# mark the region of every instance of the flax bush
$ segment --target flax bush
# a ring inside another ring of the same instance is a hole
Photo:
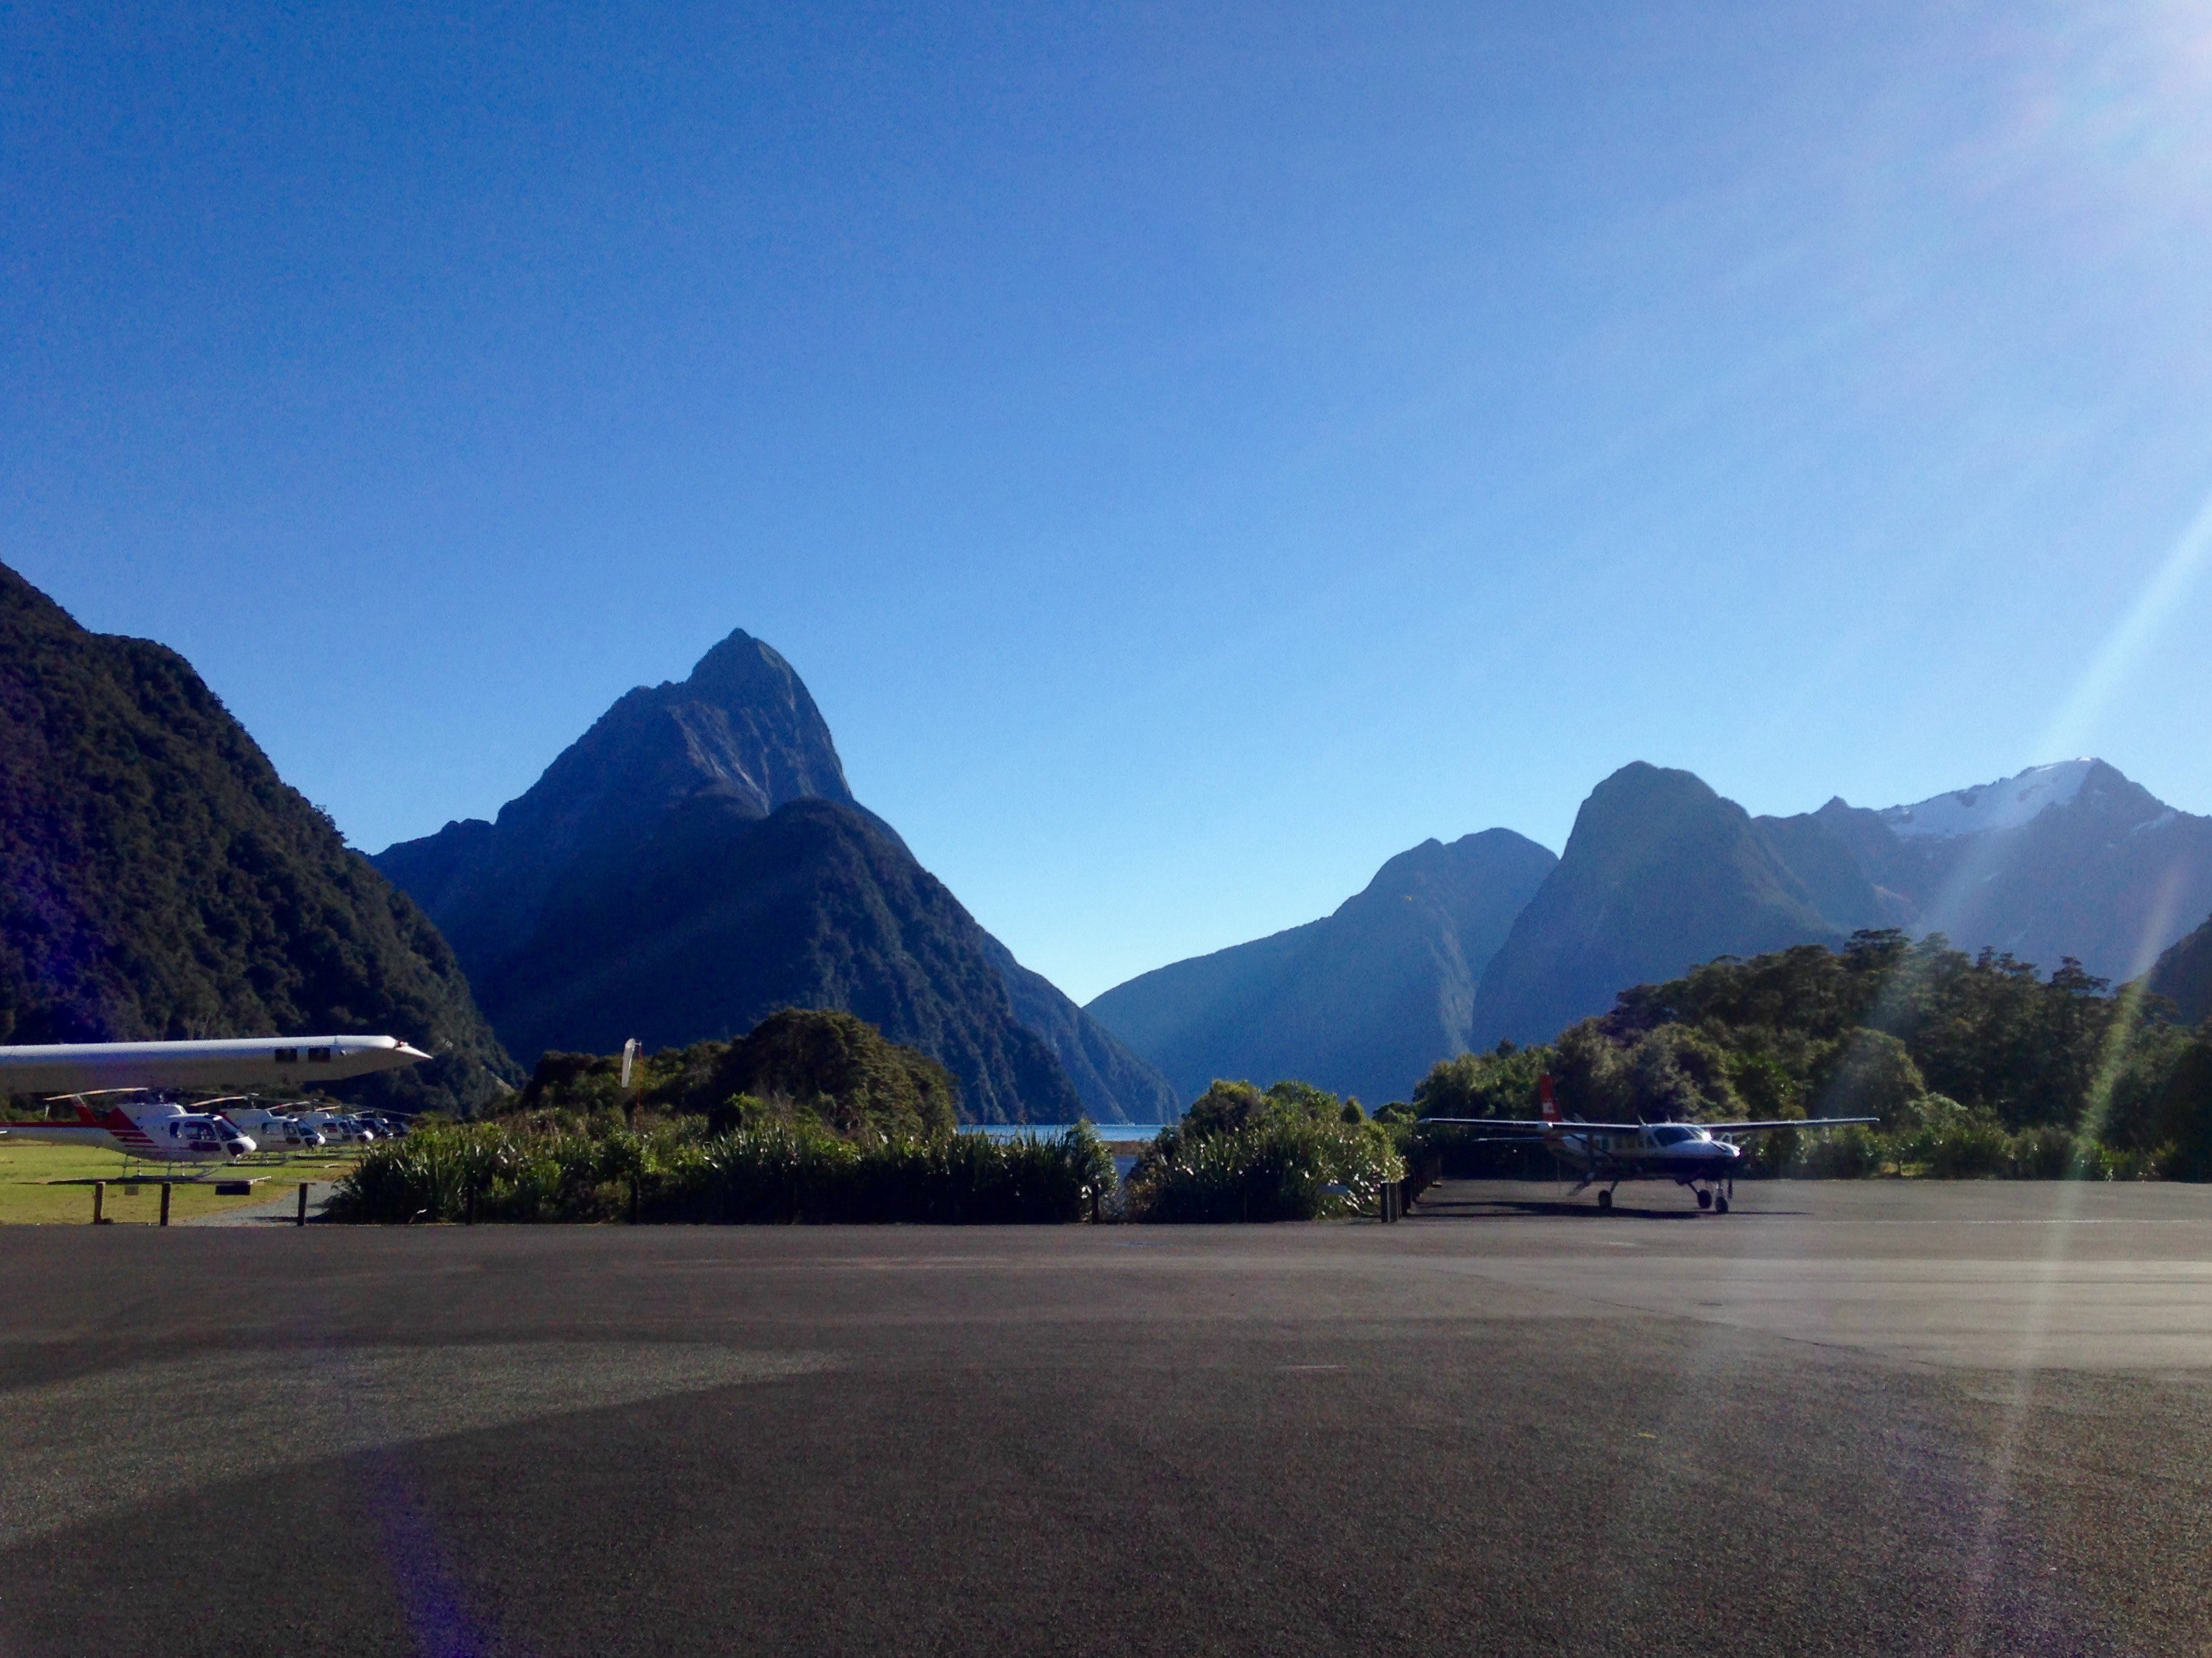
[[[775,1122],[714,1134],[696,1117],[635,1132],[604,1117],[519,1127],[498,1123],[429,1127],[371,1150],[332,1196],[331,1218],[357,1222],[459,1221],[471,1212],[483,1222],[611,1222],[635,1214],[647,1223],[913,1222],[945,1224],[1068,1222],[1085,1218],[1114,1184],[1113,1159],[1087,1122],[1056,1136],[992,1139],[966,1133],[854,1142],[816,1124]]]
[[[1142,1153],[1128,1182],[1127,1211],[1132,1218],[1159,1222],[1262,1222],[1309,1220],[1348,1215],[1374,1209],[1384,1182],[1402,1178],[1406,1169],[1386,1129],[1370,1121],[1354,1124],[1285,1114],[1264,1115],[1236,1127],[1203,1133],[1187,1127],[1169,1128]]]

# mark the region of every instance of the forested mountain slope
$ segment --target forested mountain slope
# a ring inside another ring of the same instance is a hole
[[[419,908],[344,842],[326,817],[280,779],[266,757],[182,658],[156,643],[91,634],[10,569],[0,566],[0,1039],[15,1043],[337,1032],[393,1034],[435,1054],[434,1062],[354,1085],[348,1090],[400,1108],[471,1108],[495,1095],[513,1068],[474,1004],[453,952]]]
[[[2212,1019],[2212,918],[2164,952],[2148,980],[2148,989],[2172,1000],[2185,1023],[2195,1023]]]

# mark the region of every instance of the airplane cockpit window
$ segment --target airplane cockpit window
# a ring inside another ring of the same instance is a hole
[[[1695,1139],[1695,1130],[1678,1125],[1662,1127],[1654,1131],[1654,1142],[1660,1145],[1672,1145]]]
[[[319,1047],[307,1048],[307,1059],[310,1063],[327,1064],[331,1062],[332,1058],[332,1050],[326,1047]]]

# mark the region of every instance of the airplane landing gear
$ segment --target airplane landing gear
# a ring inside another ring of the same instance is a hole
[[[1727,1214],[1729,1209],[1729,1199],[1724,1193],[1714,1193],[1714,1212],[1718,1214]]]
[[[1601,1212],[1609,1212],[1613,1206],[1613,1193],[1610,1189],[1601,1191],[1597,1196],[1597,1207]]]
[[[1698,1188],[1696,1193],[1697,1204],[1701,1210],[1711,1209],[1714,1202],[1714,1193],[1709,1189]]]

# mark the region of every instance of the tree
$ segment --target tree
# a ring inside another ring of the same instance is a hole
[[[1438,1061],[1415,1090],[1413,1103],[1418,1117],[1532,1117],[1536,1110],[1537,1078],[1549,1067],[1553,1055],[1550,1048],[1520,1048],[1504,1042],[1489,1054],[1466,1053],[1450,1060]]]

